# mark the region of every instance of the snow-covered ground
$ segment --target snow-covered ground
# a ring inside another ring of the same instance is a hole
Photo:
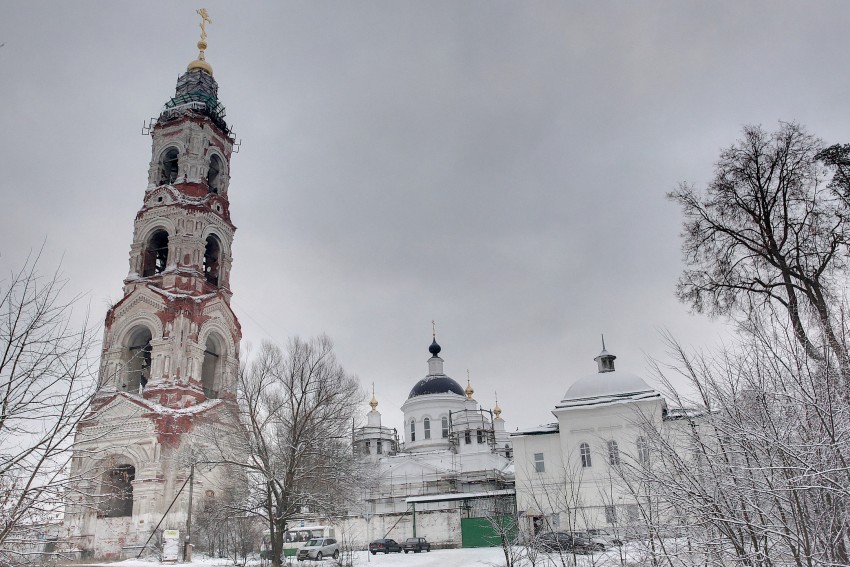
[[[372,556],[364,551],[353,552],[353,563],[355,567],[373,567],[393,566],[416,567],[457,567],[480,566],[496,567],[506,565],[502,548],[470,548],[466,549],[434,550],[428,553],[411,554],[397,553],[385,555],[379,554]],[[612,567],[621,565],[619,548],[614,548],[606,552],[583,556],[578,556],[578,567]],[[161,565],[157,561],[127,560],[122,562],[109,563],[87,564],[87,566],[110,567],[151,567]],[[225,559],[216,559],[198,558],[188,565],[210,567],[223,567],[235,565],[232,561]],[[298,562],[293,557],[290,565],[304,567],[334,567],[337,563],[329,559],[319,562],[310,561]],[[560,565],[559,558],[553,557],[554,562],[538,561],[536,565]],[[248,561],[248,567],[260,567],[260,561]],[[633,555],[633,550],[625,549],[626,555]],[[531,565],[527,562],[522,565]]]

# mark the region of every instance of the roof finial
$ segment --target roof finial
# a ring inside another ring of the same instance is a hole
[[[598,365],[598,372],[611,372],[615,371],[614,362],[616,356],[608,352],[605,347],[604,340],[604,334],[602,337],[602,344],[603,348],[601,353],[594,359]]]
[[[196,69],[201,70],[211,75],[213,74],[211,66],[205,61],[205,50],[207,47],[207,40],[206,25],[207,23],[211,24],[212,22],[206,9],[202,8],[195,11],[201,17],[201,21],[199,25],[201,29],[201,34],[200,39],[197,44],[199,51],[198,59],[190,63],[187,68],[187,71],[191,71]]]
[[[469,369],[467,369],[467,376],[468,382],[467,386],[465,390],[466,396],[468,400],[472,400],[472,395],[474,394],[474,390],[471,386]]]
[[[432,320],[432,343],[429,348],[429,352],[435,357],[440,353],[441,349],[440,345],[436,341],[436,337],[435,322],[436,321]]]
[[[500,418],[500,415],[502,411],[498,403],[498,396],[497,392],[494,392],[495,396],[495,406],[493,410],[493,412],[496,418]]]
[[[372,384],[372,398],[369,404],[371,406],[372,410],[372,411],[376,411],[377,405],[378,407],[378,402],[375,397],[375,393],[374,382]]]

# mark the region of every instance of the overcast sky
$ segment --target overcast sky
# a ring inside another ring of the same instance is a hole
[[[232,159],[229,199],[236,232],[232,278],[233,307],[243,326],[243,346],[326,332],[334,339],[340,361],[368,387],[373,381],[386,425],[400,426],[400,404],[425,372],[433,318],[447,373],[465,386],[467,368],[480,405],[491,409],[496,391],[510,430],[553,420],[549,412],[574,380],[593,372],[603,332],[608,349],[618,356],[617,368],[650,377],[646,356],[665,357],[661,329],[700,349],[729,337],[726,325],[692,314],[673,297],[681,266],[679,210],[663,196],[683,181],[705,186],[720,149],[734,142],[746,122],[773,129],[780,120],[797,120],[828,142],[850,142],[849,2],[445,2],[204,2],[210,14],[207,56],[241,149]],[[197,53],[199,3],[170,2],[4,2],[0,12],[0,270],[7,272],[46,240],[45,269],[60,259],[71,289],[85,293],[96,321],[121,296],[134,220],[146,187],[151,141],[140,129],[173,94],[177,78]]]

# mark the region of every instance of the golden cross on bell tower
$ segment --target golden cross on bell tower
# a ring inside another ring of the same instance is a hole
[[[209,23],[209,25],[213,23],[209,16],[208,12],[205,8],[201,8],[196,11],[197,14],[201,16],[201,21],[199,25],[201,29],[201,40],[206,40],[207,36],[206,31],[205,24]]]
[[[206,40],[207,36],[206,29],[206,24],[211,24],[212,22],[206,9],[202,8],[195,12],[201,17],[201,21],[199,25],[201,29],[201,34],[200,39],[197,44],[199,50],[199,54],[197,59],[189,64],[187,68],[188,71],[199,69],[211,75],[213,74],[211,66],[205,61],[205,50],[208,45]]]
[[[436,321],[432,320],[432,337],[434,340],[436,335],[435,326],[435,322]]]

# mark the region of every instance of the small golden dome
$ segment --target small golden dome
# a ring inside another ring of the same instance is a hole
[[[468,375],[468,383],[465,392],[468,400],[472,400],[472,397],[474,393],[474,389],[471,386],[470,379]]]
[[[493,412],[496,418],[499,418],[502,411],[498,403],[498,399],[496,396],[495,408],[494,406]]]
[[[369,403],[370,407],[371,405],[372,411],[376,411],[377,405],[378,407],[378,402],[375,397],[374,387],[374,383],[373,385],[372,390],[372,398]]]

